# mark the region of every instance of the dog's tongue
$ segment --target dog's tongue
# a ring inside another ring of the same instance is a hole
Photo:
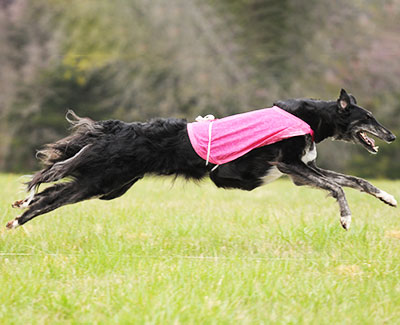
[[[364,132],[361,132],[361,135],[364,139],[365,140],[373,147],[375,147],[375,143],[374,139],[371,138],[367,136],[368,135]]]
[[[368,137],[368,139],[371,143],[373,147],[375,147],[375,143],[374,139]]]
[[[369,137],[364,133],[365,138],[369,141],[372,147],[375,151],[376,152],[378,152],[379,147],[377,146],[375,146],[375,142],[374,139]]]

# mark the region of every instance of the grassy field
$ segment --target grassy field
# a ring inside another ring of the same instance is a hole
[[[147,179],[138,183],[122,198],[108,202],[94,200],[62,208],[32,221],[13,231],[0,231],[0,324],[110,323],[183,324],[279,324],[292,323],[333,324],[392,324],[400,322],[400,227],[399,210],[388,207],[370,196],[347,189],[348,200],[353,212],[352,230],[346,232],[340,227],[337,203],[320,190],[295,187],[285,178],[253,192],[219,190],[208,181],[197,185],[178,180],[173,184],[170,179]],[[9,204],[24,195],[18,192],[20,184],[17,176],[0,175],[1,227],[18,214]],[[400,199],[400,182],[376,181],[376,185]]]

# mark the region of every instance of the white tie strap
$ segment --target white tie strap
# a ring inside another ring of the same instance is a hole
[[[212,121],[209,125],[209,135],[207,153],[206,166],[208,166],[209,162],[210,153],[211,149],[212,131],[212,126],[213,122]],[[198,122],[207,121],[211,121],[215,120],[215,116],[210,114],[203,117],[202,116],[198,116],[195,120]],[[213,171],[220,165],[215,165],[212,169],[211,171]]]

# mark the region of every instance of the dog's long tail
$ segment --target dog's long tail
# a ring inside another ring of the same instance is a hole
[[[52,144],[46,145],[44,149],[37,152],[37,157],[43,164],[45,168],[35,174],[27,185],[29,190],[36,188],[42,183],[54,182],[71,175],[71,172],[81,163],[87,149],[89,149],[101,132],[102,127],[100,123],[94,121],[88,118],[82,118],[75,114],[72,110],[68,110],[66,117],[67,121],[71,124],[72,133],[68,136]]]

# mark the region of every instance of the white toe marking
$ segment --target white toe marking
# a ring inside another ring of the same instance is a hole
[[[19,225],[18,221],[19,220],[15,219],[12,224],[11,228],[14,229],[18,227]]]
[[[27,208],[31,202],[33,200],[38,188],[38,186],[34,186],[36,187],[32,188],[29,195],[23,202],[19,207],[22,208]]]
[[[343,227],[347,230],[350,228],[351,222],[351,215],[346,215],[348,216],[342,216],[340,219],[340,221]]]
[[[31,201],[32,200],[24,200],[23,203],[18,207],[23,208],[27,208],[29,205]]]
[[[376,196],[386,202],[394,206],[397,206],[397,202],[395,198],[391,195],[386,192],[381,190]]]

